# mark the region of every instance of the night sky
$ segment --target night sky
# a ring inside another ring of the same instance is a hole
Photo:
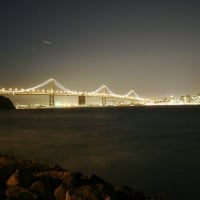
[[[163,97],[174,94],[175,96],[200,93],[200,1],[195,0],[119,0],[0,0],[0,88],[7,87],[29,88],[42,82],[49,78],[53,77],[67,88],[73,90],[92,91],[104,84],[108,85],[113,92],[121,94],[127,93],[130,89],[134,89],[139,96],[148,98],[157,97]]]

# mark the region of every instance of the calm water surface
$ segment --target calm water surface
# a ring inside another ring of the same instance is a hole
[[[0,154],[11,154],[24,159],[31,159],[44,162],[49,164],[57,163],[63,167],[75,171],[81,171],[88,174],[94,173],[109,181],[115,185],[127,185],[143,191],[147,194],[160,195],[168,198],[174,200],[198,199],[199,195],[200,179],[200,107],[196,106],[186,107],[145,107],[113,108],[88,108],[40,110],[26,110],[4,111],[0,111]]]

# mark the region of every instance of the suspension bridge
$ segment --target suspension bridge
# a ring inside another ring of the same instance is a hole
[[[50,78],[42,83],[30,88],[26,89],[19,89],[15,88],[15,89],[11,88],[7,89],[4,88],[0,89],[0,95],[14,95],[12,96],[19,95],[44,95],[48,96],[49,100],[49,107],[54,107],[55,105],[55,97],[58,96],[77,96],[78,98],[78,104],[81,105],[86,105],[86,97],[100,97],[102,100],[101,104],[102,106],[106,106],[107,99],[110,98],[123,101],[130,101],[130,104],[134,105],[135,104],[146,104],[144,103],[148,101],[148,99],[140,98],[134,90],[131,90],[127,93],[123,95],[117,94],[115,93],[105,85],[103,85],[91,92],[74,91],[66,88],[53,78]]]

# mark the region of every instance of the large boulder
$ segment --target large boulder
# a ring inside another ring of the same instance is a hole
[[[11,100],[3,96],[0,96],[0,110],[15,109],[15,107],[11,101]]]

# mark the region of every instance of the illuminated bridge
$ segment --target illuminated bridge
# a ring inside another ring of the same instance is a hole
[[[66,88],[57,81],[56,80],[51,78],[38,85],[35,86],[27,89],[20,89],[20,90],[16,88],[14,89],[11,88],[7,89],[4,88],[0,89],[0,95],[45,95],[49,97],[49,106],[54,108],[55,104],[55,96],[77,96],[79,105],[85,105],[86,103],[86,97],[100,97],[102,100],[102,106],[106,106],[106,99],[110,98],[123,101],[130,101],[130,104],[134,105],[135,104],[146,104],[144,103],[148,101],[148,99],[144,99],[139,97],[134,90],[130,90],[127,94],[123,95],[116,94],[113,92],[105,85],[100,86],[99,88],[91,92],[74,91]]]

